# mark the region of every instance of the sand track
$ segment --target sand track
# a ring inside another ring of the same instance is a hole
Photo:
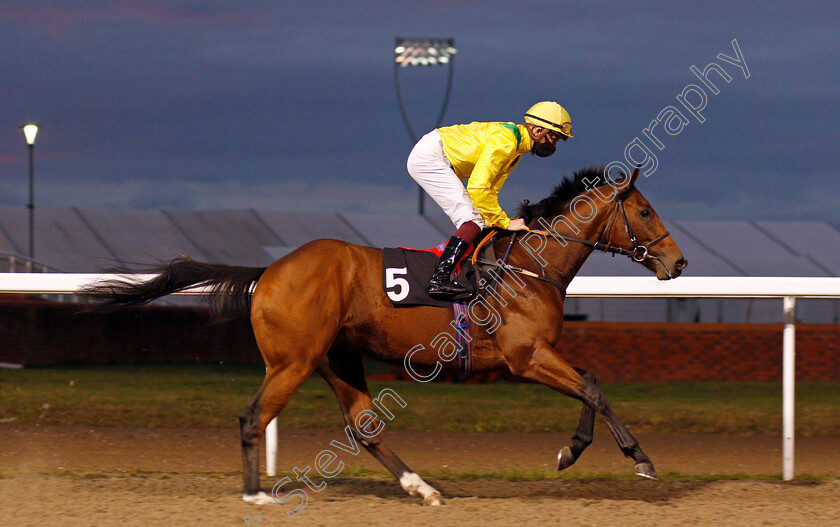
[[[485,478],[472,479],[428,478],[447,497],[447,507],[423,508],[417,498],[407,496],[391,478],[341,478],[330,480],[321,492],[310,492],[307,505],[295,518],[285,515],[298,501],[259,507],[245,504],[239,499],[241,484],[237,431],[233,430],[167,429],[140,430],[55,427],[16,427],[0,426],[0,522],[4,525],[247,525],[246,516],[261,527],[276,525],[485,525],[674,525],[678,524],[809,525],[840,524],[840,481],[782,483],[778,481],[707,481],[691,478],[691,474],[778,474],[781,470],[781,438],[774,436],[637,435],[662,474],[679,473],[690,477],[669,477],[659,482],[631,479],[578,479],[519,481]],[[383,437],[417,471],[490,472],[548,469],[565,437],[555,434],[470,434],[393,431]],[[294,466],[304,467],[334,439],[341,439],[341,430],[285,430],[281,432],[280,470],[289,474]],[[797,438],[797,474],[840,476],[837,437]],[[570,474],[609,473],[632,474],[632,463],[622,457],[611,438],[602,432]],[[382,470],[364,451],[356,458],[347,454],[341,457],[349,467]],[[263,478],[263,487],[270,489],[279,478]]]

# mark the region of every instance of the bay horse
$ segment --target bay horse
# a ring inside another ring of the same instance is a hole
[[[259,486],[259,442],[269,421],[279,414],[313,371],[318,373],[335,393],[346,421],[348,438],[360,444],[388,469],[410,495],[420,495],[427,506],[444,504],[442,495],[413,471],[377,436],[380,427],[365,377],[363,356],[408,367],[424,365],[454,371],[458,366],[441,359],[440,350],[416,345],[431,342],[436,335],[452,332],[452,310],[433,307],[393,307],[382,288],[381,250],[323,238],[306,244],[264,269],[203,263],[182,258],[146,271],[158,275],[146,281],[115,280],[96,284],[87,291],[111,305],[140,304],[197,285],[214,289],[210,301],[218,314],[248,315],[266,368],[264,382],[239,417],[244,471],[244,501],[261,504],[273,501]],[[484,307],[494,309],[500,318],[491,328],[474,323],[471,338],[473,372],[500,371],[508,378],[540,383],[583,403],[580,421],[569,445],[560,449],[557,462],[558,471],[571,466],[592,441],[596,413],[604,419],[623,454],[633,460],[637,475],[656,480],[654,465],[616,415],[593,374],[571,365],[575,350],[564,349],[562,338],[565,290],[588,256],[596,249],[627,255],[665,280],[677,277],[688,264],[655,211],[635,186],[640,168],[615,180],[599,167],[580,170],[557,186],[551,196],[535,204],[523,203],[518,212],[532,230],[513,243],[509,232],[492,242],[498,255],[510,249],[507,263],[498,265],[497,294],[483,296]],[[516,295],[501,296],[503,290],[515,291]],[[516,274],[516,270],[533,272],[531,276]]]

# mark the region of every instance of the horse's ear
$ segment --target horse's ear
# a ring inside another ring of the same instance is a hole
[[[640,172],[641,165],[639,162],[631,174],[630,177],[630,183],[629,188],[632,188],[635,184]]]
[[[626,175],[621,180],[617,181],[618,186],[616,187],[618,190],[617,198],[623,199],[635,189],[635,183],[640,172],[641,164],[638,164],[630,175]]]

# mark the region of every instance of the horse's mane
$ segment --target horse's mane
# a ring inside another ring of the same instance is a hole
[[[593,188],[603,186],[609,183],[606,175],[604,166],[595,165],[579,169],[570,177],[565,177],[562,182],[555,187],[551,195],[535,204],[530,204],[526,202],[521,202],[517,210],[518,216],[528,223],[534,218],[555,216],[561,213],[565,205],[576,197]]]

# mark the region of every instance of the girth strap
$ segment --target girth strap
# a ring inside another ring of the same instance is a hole
[[[466,376],[470,374],[471,368],[471,348],[470,327],[468,305],[466,302],[454,302],[453,307],[456,329],[457,355],[457,360],[459,373]]]

